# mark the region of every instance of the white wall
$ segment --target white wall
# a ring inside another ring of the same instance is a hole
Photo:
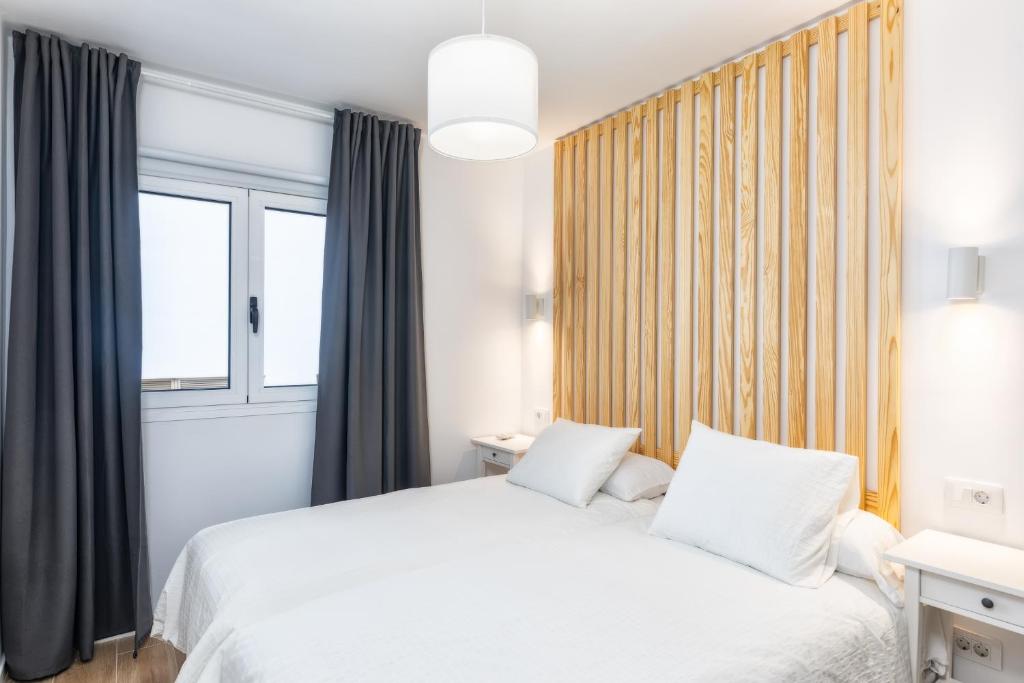
[[[433,483],[441,483],[476,475],[468,438],[476,434],[518,428],[520,403],[520,315],[523,175],[520,162],[473,164],[449,160],[430,152],[425,138],[421,145],[421,217],[425,337]],[[157,596],[178,553],[189,537],[205,526],[238,518],[308,505],[315,415],[311,412],[167,422],[146,422],[143,430],[153,591]],[[144,82],[140,105],[140,145],[276,168],[303,174],[327,176],[331,146],[331,125],[271,112]]]
[[[521,373],[520,353],[523,184],[522,162],[471,163],[452,160],[429,151],[422,156],[421,177],[425,336],[433,482],[438,483],[476,476],[477,467],[469,437],[519,428]]]
[[[537,420],[534,411],[537,407],[550,411],[552,400],[552,326],[550,293],[553,289],[553,172],[554,149],[551,144],[531,154],[524,161],[525,185],[525,198],[523,216],[523,255],[522,276],[525,293],[547,294],[545,319],[538,321],[525,321],[523,328],[523,398],[521,424],[524,432],[534,434],[544,427],[546,420]]]
[[[984,12],[964,12],[964,5],[950,0],[908,0],[905,23],[905,160],[903,302],[903,527],[909,534],[929,526],[1024,548],[1024,223],[1024,82],[1018,68],[1024,61],[1024,45],[1018,33],[1024,22],[1024,4],[1016,0],[989,0],[976,6]],[[944,300],[947,248],[976,244],[987,257],[984,294],[978,303],[951,305]],[[1004,485],[1007,507],[1003,517],[943,509],[943,477],[957,476]],[[964,683],[1024,680],[1024,638],[1003,633],[1004,671],[1000,672],[959,660],[953,674]],[[956,619],[969,630],[996,635],[985,625]]]

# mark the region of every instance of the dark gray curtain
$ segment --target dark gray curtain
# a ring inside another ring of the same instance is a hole
[[[135,629],[138,643],[149,633],[152,621],[144,511],[140,426],[141,304],[137,176],[136,94],[141,65],[125,57],[30,32],[14,34],[15,229],[11,297],[6,417],[0,473],[0,622],[10,674],[17,678],[37,678],[57,673],[72,663],[76,649],[83,660],[91,659],[95,640]]]
[[[315,505],[429,484],[430,474],[424,358],[418,179],[419,130],[411,126],[348,110],[335,112],[325,244],[318,399],[311,502]]]

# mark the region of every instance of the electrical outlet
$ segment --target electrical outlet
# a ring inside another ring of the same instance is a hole
[[[536,407],[533,412],[534,414],[534,418],[537,429],[542,429],[549,425],[551,421],[551,413],[550,409],[540,407]]]
[[[958,627],[954,627],[953,636],[954,656],[962,657],[998,671],[1002,671],[1002,646],[1001,642],[993,638],[977,634]]]
[[[1000,485],[976,481],[947,477],[945,481],[945,502],[947,507],[965,509],[1002,515],[1004,511],[1004,489]]]

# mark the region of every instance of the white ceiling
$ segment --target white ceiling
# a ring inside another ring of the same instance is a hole
[[[480,0],[0,0],[0,9],[9,25],[25,25],[125,51],[146,65],[193,74],[321,104],[350,104],[426,124],[426,58],[433,45],[452,36],[479,31]],[[490,0],[487,10],[487,32],[509,35],[534,48],[540,63],[540,128],[544,142],[729,58],[843,4],[843,0]]]

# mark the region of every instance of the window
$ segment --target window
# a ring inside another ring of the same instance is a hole
[[[315,399],[319,356],[323,255],[325,228],[325,201],[309,198],[253,191],[250,196],[250,294],[259,292],[261,324],[249,340],[254,362],[250,363],[250,401]]]
[[[140,178],[140,223],[143,319],[143,401],[146,408],[315,400],[319,360],[320,309],[326,205],[322,199],[248,190],[243,188],[145,176]]]

